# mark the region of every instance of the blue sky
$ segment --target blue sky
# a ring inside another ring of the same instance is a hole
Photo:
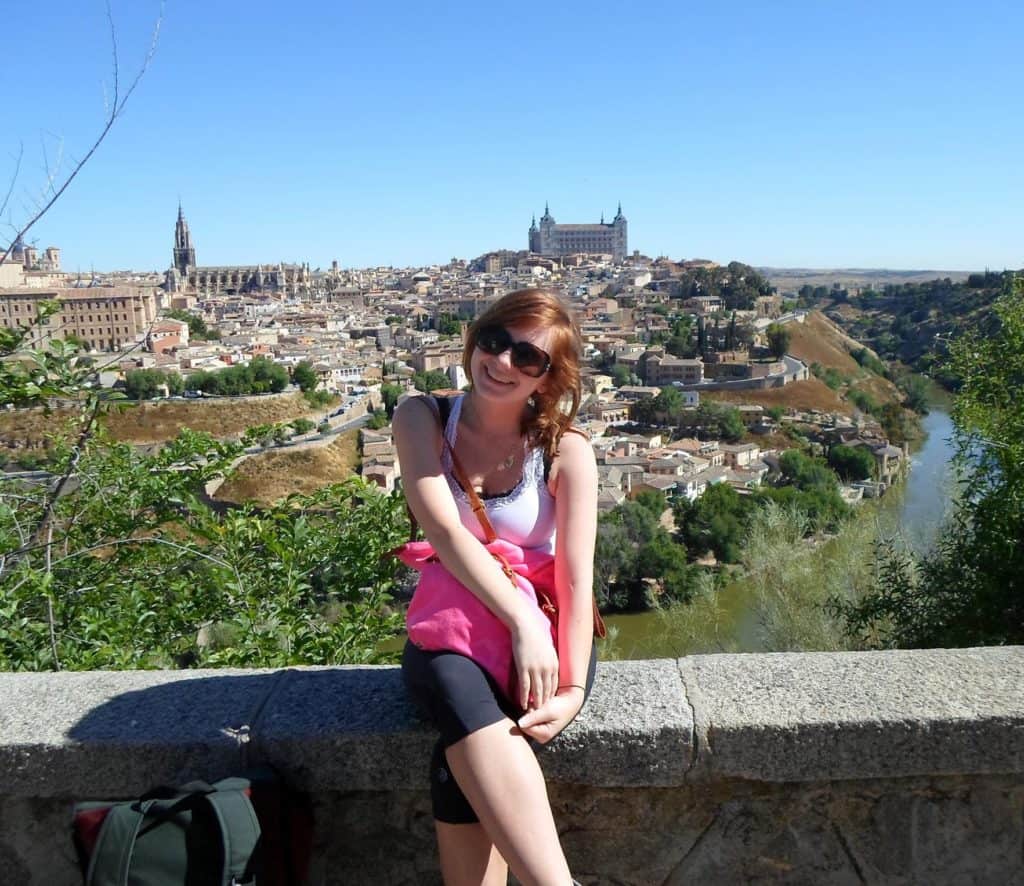
[[[648,254],[779,266],[968,269],[1024,267],[1024,4],[1017,2],[855,2],[609,3],[472,3],[168,0],[157,55],[121,120],[99,152],[29,239],[62,247],[66,269],[167,268],[179,196],[192,230],[200,265],[308,260],[312,266],[421,265],[502,248],[524,248],[531,215],[549,207],[558,222],[610,220],[621,200],[632,247]],[[45,181],[45,155],[81,156],[103,122],[104,82],[110,83],[109,31],[102,0],[52,0],[46,11],[9,24],[0,45],[0,74],[7,96],[0,146],[0,174],[8,181],[21,142],[25,154],[12,202],[12,220],[24,220],[29,199]],[[123,73],[144,56],[158,1],[112,0]]]

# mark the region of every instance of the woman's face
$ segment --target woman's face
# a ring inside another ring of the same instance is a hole
[[[471,369],[474,391],[488,397],[513,400],[527,400],[535,391],[543,391],[546,375],[535,378],[523,372],[513,364],[511,347],[496,355],[487,352],[477,345],[471,355]],[[550,355],[553,337],[551,328],[516,325],[505,327],[513,342],[528,342]]]

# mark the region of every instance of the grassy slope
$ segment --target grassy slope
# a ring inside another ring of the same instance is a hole
[[[816,362],[827,368],[834,368],[848,379],[849,386],[866,391],[878,402],[901,401],[901,394],[891,382],[864,369],[849,354],[861,346],[819,312],[811,312],[804,323],[791,323],[787,325],[791,338],[789,352],[809,365]],[[855,405],[844,397],[846,386],[837,391],[833,390],[820,380],[812,376],[808,380],[787,385],[782,388],[764,390],[702,393],[702,397],[725,402],[758,404],[766,407],[779,406],[786,408],[812,409],[853,414]]]
[[[220,438],[235,437],[251,426],[292,420],[299,417],[323,414],[323,408],[312,410],[299,393],[290,395],[253,398],[155,402],[126,406],[121,410],[113,409],[104,419],[104,424],[116,440],[137,443],[154,443],[173,438],[182,427],[209,432]],[[0,443],[6,440],[42,445],[46,436],[64,426],[74,413],[58,409],[47,415],[41,410],[19,410],[10,412],[0,412]]]
[[[341,434],[328,445],[296,448],[273,449],[250,457],[241,462],[232,476],[221,486],[216,495],[216,499],[240,503],[246,501],[261,503],[271,503],[292,493],[309,494],[325,486],[342,481],[354,474],[359,461],[357,447],[358,431],[353,430]]]

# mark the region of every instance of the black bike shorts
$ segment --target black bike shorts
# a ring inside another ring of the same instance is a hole
[[[455,824],[476,823],[478,819],[449,770],[444,753],[447,748],[474,732],[498,722],[507,717],[515,722],[525,712],[507,699],[492,678],[472,660],[457,653],[424,651],[407,641],[403,655],[402,671],[408,693],[421,712],[441,733],[433,752],[430,767],[430,782],[434,817],[439,821]],[[596,653],[592,650],[587,676],[584,702],[589,696],[596,670]],[[531,741],[535,749],[542,746]]]

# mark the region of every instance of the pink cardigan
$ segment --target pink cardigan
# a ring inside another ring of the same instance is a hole
[[[428,541],[414,541],[401,546],[395,552],[401,561],[421,573],[406,619],[408,638],[419,648],[429,651],[452,651],[469,657],[489,673],[510,700],[517,699],[517,684],[509,630],[471,591],[449,573]],[[538,622],[550,631],[553,645],[557,646],[557,631],[551,615],[546,614],[549,605],[554,603],[554,558],[552,554],[523,548],[502,539],[497,539],[485,546],[512,582],[526,597]]]

